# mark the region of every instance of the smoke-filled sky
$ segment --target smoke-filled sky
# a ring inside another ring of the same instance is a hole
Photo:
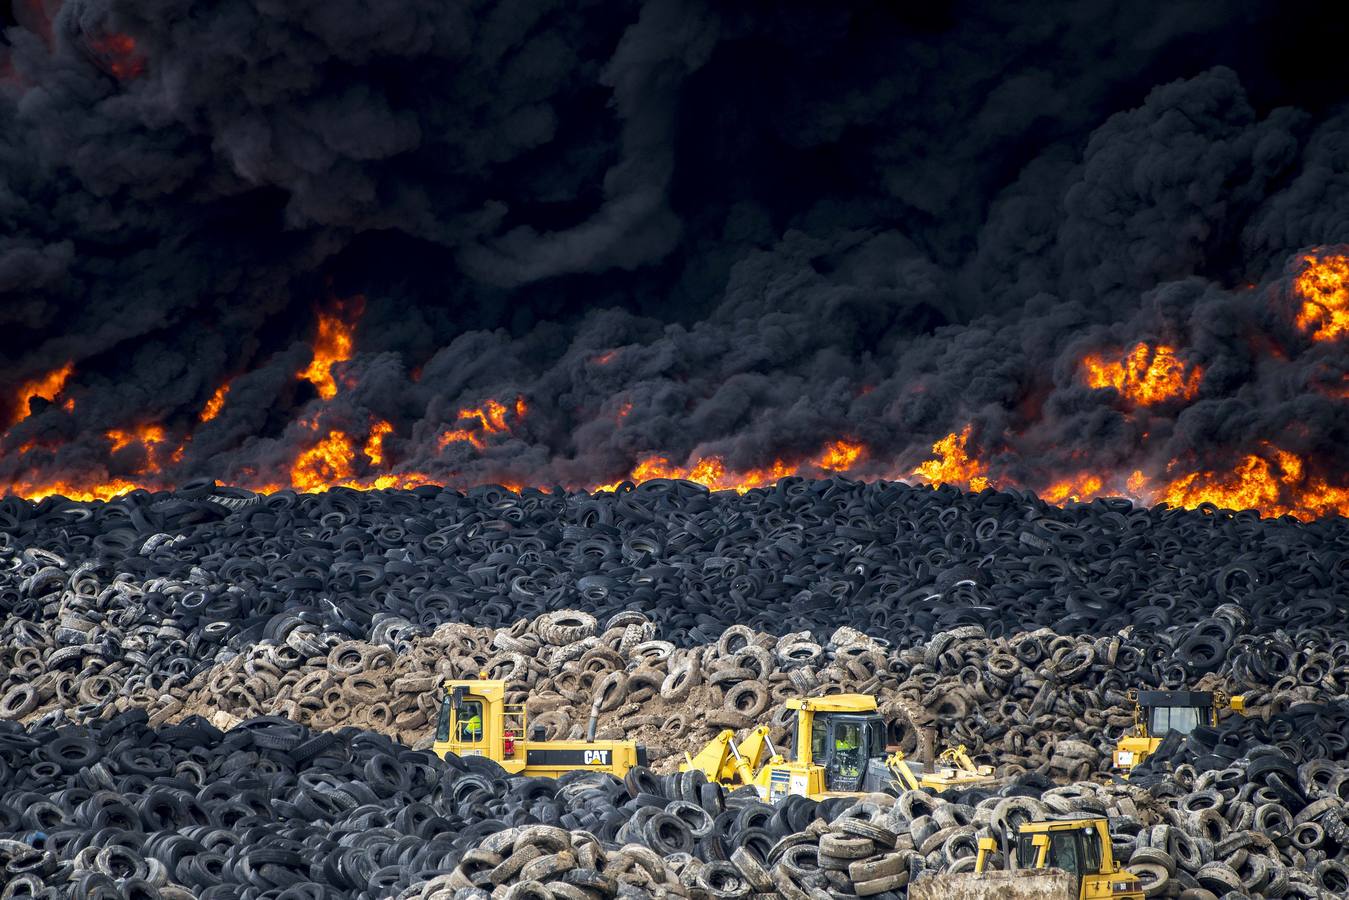
[[[1235,480],[1272,482],[1251,504],[1269,511],[1349,510],[1343,449],[1349,439],[1349,313],[1337,280],[1349,232],[1349,93],[1340,64],[1349,34],[1340,5],[1325,3],[800,3],[363,3],[346,0],[13,0],[0,16],[0,384],[9,430],[0,447],[0,484],[31,495],[47,482],[169,484],[204,475],[251,486],[291,484],[304,460],[329,483],[393,471],[451,482],[589,486],[621,480],[656,455],[681,468],[715,456],[728,472],[770,468],[906,478],[947,434],[946,463],[965,453],[996,484],[1045,491],[1067,478],[1085,495],[1129,491],[1144,499],[1228,499]],[[331,371],[335,393],[301,377],[323,342],[320,320],[353,338]],[[844,465],[820,463],[834,441],[862,449]],[[22,388],[71,363],[58,391]]]

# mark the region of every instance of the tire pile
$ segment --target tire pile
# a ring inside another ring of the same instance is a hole
[[[1194,669],[1216,664],[1233,637],[1220,630],[1188,633],[1222,603],[1239,603],[1247,613],[1249,633],[1315,638],[1324,650],[1343,636],[1343,586],[1349,578],[1349,521],[1331,518],[1306,524],[1217,511],[1133,508],[1127,501],[1101,501],[1063,509],[1017,493],[918,488],[898,484],[788,478],[765,490],[712,493],[686,482],[652,481],[616,494],[513,492],[485,486],[464,494],[433,487],[396,491],[255,494],[199,482],[173,494],[136,491],[108,504],[79,504],[54,496],[33,504],[14,497],[0,499],[0,531],[14,548],[40,550],[149,583],[160,579],[194,586],[189,597],[151,591],[149,610],[188,628],[200,625],[207,643],[248,644],[311,618],[353,638],[368,638],[381,613],[429,629],[448,621],[496,628],[558,608],[581,608],[602,619],[634,610],[687,644],[712,643],[731,624],[775,634],[808,630],[819,640],[846,625],[902,648],[959,625],[981,624],[990,635],[1048,627],[1061,634],[1111,635],[1129,625],[1155,634]],[[16,593],[22,576],[12,572],[0,586],[0,609],[33,621],[42,616]]]
[[[1046,814],[1109,814],[1114,854],[1144,879],[1149,896],[1332,897],[1349,890],[1344,793],[1349,767],[1252,761],[1243,779],[1216,772],[1189,785],[1053,785],[1035,775],[993,791],[971,790],[939,797],[918,791],[816,802],[796,797],[774,807],[760,802],[751,788],[726,791],[695,773],[660,776],[638,767],[623,780],[581,771],[556,779],[507,778],[495,764],[483,759],[444,760],[356,729],[317,733],[279,719],[257,718],[224,733],[199,718],[153,730],[142,711],[127,711],[94,728],[0,729],[0,757],[6,789],[0,802],[0,868],[6,879],[3,896],[224,900],[330,898],[635,897],[904,897],[908,883],[931,873],[970,871],[980,836]],[[1265,795],[1275,775],[1299,798],[1296,814]],[[1270,784],[1247,790],[1262,775]]]
[[[173,494],[139,492],[109,504],[0,502],[0,896],[494,898],[904,896],[912,878],[971,868],[978,835],[1038,811],[1109,813],[1117,858],[1144,877],[1150,897],[1328,897],[1349,893],[1349,627],[1349,522],[1270,520],[1218,511],[1143,510],[1105,501],[1061,510],[1017,494],[791,479],[741,497],[663,481],[611,495],[441,491],[255,495],[198,483]],[[963,742],[1006,780],[997,790],[764,806],[746,789],[730,793],[672,769],[718,730],[768,722],[782,741],[786,698],[843,691],[875,694],[899,744],[912,750],[918,727],[937,724],[944,742]],[[642,739],[663,775],[636,769],[625,783],[587,772],[552,781],[508,778],[485,760],[439,760],[426,751],[440,680],[485,672],[504,679],[550,736],[579,736],[594,709],[606,733]],[[1154,769],[1126,786],[1102,784],[1113,742],[1133,720],[1125,692],[1137,687],[1219,687],[1246,694],[1250,714],[1165,745]]]
[[[6,884],[3,895],[134,898],[389,897],[416,882],[468,867],[521,828],[532,845],[548,847],[562,834],[574,868],[600,865],[614,883],[634,880],[621,869],[621,855],[609,854],[594,836],[573,836],[555,824],[570,818],[603,823],[600,833],[612,836],[626,820],[624,807],[614,802],[624,787],[611,778],[581,773],[560,780],[507,778],[498,766],[484,759],[444,760],[363,731],[314,732],[279,719],[257,718],[224,733],[199,718],[152,730],[143,711],[121,713],[97,728],[4,729],[0,741],[7,790],[0,799],[0,830],[26,839],[0,842]],[[526,868],[517,852],[517,869],[529,876],[542,867]],[[550,874],[563,875],[555,857]]]
[[[820,644],[804,632],[776,637],[732,625],[711,645],[678,648],[638,612],[619,613],[602,626],[585,611],[557,611],[498,630],[448,624],[422,636],[398,619],[382,619],[370,641],[343,640],[342,634],[304,623],[242,649],[221,648],[206,659],[166,655],[187,645],[170,638],[179,629],[135,616],[150,589],[184,596],[193,589],[187,584],[138,585],[127,580],[105,584],[81,566],[67,573],[49,561],[23,584],[57,611],[56,640],[44,651],[35,645],[44,628],[23,621],[0,656],[10,667],[0,686],[0,709],[10,718],[32,718],[49,725],[100,718],[125,709],[143,708],[155,725],[197,713],[223,726],[260,715],[279,715],[318,728],[352,726],[379,731],[410,745],[425,745],[438,707],[437,685],[446,678],[473,678],[484,672],[508,682],[509,702],[528,703],[532,720],[550,738],[580,738],[592,711],[599,713],[604,735],[636,737],[668,768],[724,728],[741,729],[767,721],[775,744],[782,745],[792,720],[787,698],[853,691],[880,697],[882,713],[893,723],[892,741],[912,754],[920,727],[938,724],[944,742],[962,743],[1005,776],[1033,770],[1056,778],[1082,778],[1107,769],[1114,741],[1133,723],[1127,692],[1133,687],[1174,684],[1174,660],[1147,636],[1067,637],[1043,629],[990,639],[979,626],[962,626],[933,636],[925,645],[898,650],[845,627]],[[1254,714],[1342,695],[1342,670],[1319,665],[1313,648],[1239,634],[1217,667],[1189,684],[1215,684],[1244,692]],[[73,605],[120,624],[120,659],[103,643],[91,643],[63,612]],[[1271,740],[1298,741],[1320,732],[1343,755],[1336,726],[1316,731],[1278,726]],[[1236,632],[1248,625],[1240,607],[1220,606],[1208,623]],[[1251,674],[1274,665],[1293,672],[1262,683]],[[73,632],[80,644],[60,644],[59,636]]]

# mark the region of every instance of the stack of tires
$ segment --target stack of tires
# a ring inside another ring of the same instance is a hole
[[[442,490],[253,494],[201,482],[172,493],[137,492],[111,503],[0,502],[0,897],[320,898],[903,897],[914,880],[972,867],[977,840],[1040,814],[1108,814],[1116,856],[1144,879],[1149,897],[1339,897],[1348,892],[1349,631],[1342,612],[1349,575],[1349,522],[1272,520],[1214,510],[1147,510],[1108,500],[1059,510],[1023,494],[787,479],[766,490],[713,494],[687,483],[655,482],[609,494]],[[873,695],[907,751],[928,722],[999,769],[998,790],[788,801],[776,807],[670,769],[719,730],[767,723],[780,744],[790,721],[787,699],[846,691]],[[593,709],[604,733],[643,739],[664,774],[635,769],[624,782],[582,771],[553,780],[512,778],[483,758],[441,760],[425,750],[444,678],[499,677],[550,737],[580,736]],[[1102,784],[1113,742],[1131,723],[1130,688],[1221,688],[1246,695],[1249,715],[1169,741],[1129,785]]]

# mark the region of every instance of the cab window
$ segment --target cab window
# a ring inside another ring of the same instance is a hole
[[[817,764],[823,763],[827,756],[829,721],[827,717],[817,716],[812,721],[810,740],[811,759]]]
[[[1183,734],[1188,734],[1201,724],[1200,717],[1200,709],[1193,707],[1156,707],[1151,710],[1149,729],[1150,734],[1159,736],[1173,730]]]
[[[855,722],[836,722],[834,729],[834,759],[836,767],[844,774],[857,774],[860,768],[861,756],[861,727]]]
[[[885,757],[885,728],[882,722],[877,721],[868,726],[869,746],[868,758],[881,758]]]
[[[1098,832],[1093,828],[1088,828],[1083,831],[1081,839],[1083,873],[1097,873],[1101,871],[1101,842]]]
[[[1049,845],[1046,860],[1046,867],[1062,869],[1077,877],[1088,871],[1099,871],[1099,863],[1096,868],[1088,868],[1090,852],[1085,852],[1076,833],[1065,831],[1048,833]],[[1033,834],[1020,834],[1017,839],[1016,854],[1018,868],[1028,869],[1034,867],[1036,858],[1036,849],[1032,842]],[[1096,857],[1099,862],[1099,847],[1096,847]]]
[[[1034,868],[1036,857],[1036,849],[1032,842],[1033,834],[1022,833],[1017,836],[1016,849],[1017,868],[1028,869]]]
[[[448,741],[450,736],[450,722],[452,705],[450,697],[448,695],[443,698],[439,713],[436,732],[436,740],[440,742]]]
[[[483,740],[482,702],[477,700],[461,700],[455,710],[455,716],[458,727],[458,740],[462,742],[479,742]]]
[[[1080,842],[1077,835],[1071,832],[1056,832],[1050,834],[1050,847],[1048,857],[1048,866],[1062,869],[1073,875],[1078,876],[1082,875],[1084,871]]]

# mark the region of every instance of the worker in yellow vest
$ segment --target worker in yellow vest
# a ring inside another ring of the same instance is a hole
[[[849,775],[856,775],[859,770],[858,750],[856,730],[847,728],[836,731],[835,750],[835,756],[839,761],[839,770],[843,773]]]
[[[482,739],[482,721],[480,713],[475,706],[472,715],[465,719],[460,719],[461,741],[475,742]]]

